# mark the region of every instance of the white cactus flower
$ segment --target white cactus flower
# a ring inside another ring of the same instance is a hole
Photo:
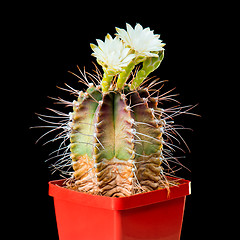
[[[131,54],[131,49],[125,46],[125,44],[118,37],[112,38],[110,34],[106,34],[108,35],[105,38],[105,43],[101,40],[97,39],[98,47],[94,44],[90,44],[91,48],[95,52],[91,54],[96,57],[98,62],[108,74],[109,75],[113,75],[113,76],[121,72],[123,69],[125,67],[130,63],[135,56],[135,54]]]
[[[154,53],[160,51],[164,50],[164,48],[162,48],[166,45],[159,39],[160,35],[154,35],[152,30],[151,32],[149,27],[144,29],[143,28],[140,24],[136,24],[135,28],[133,29],[131,25],[127,24],[126,25],[127,31],[123,29],[117,28],[116,27],[116,31],[119,33],[115,35],[119,36],[122,40],[123,40],[127,47],[129,47],[134,50],[137,57],[158,57],[158,54]]]

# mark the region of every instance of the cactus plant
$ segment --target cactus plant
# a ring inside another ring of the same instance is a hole
[[[66,182],[66,187],[74,190],[107,196],[116,197],[130,196],[137,193],[150,191],[169,186],[169,182],[164,171],[163,165],[169,166],[168,160],[179,161],[171,155],[175,147],[171,139],[182,138],[177,130],[180,126],[174,127],[173,118],[178,115],[189,111],[194,106],[175,106],[165,109],[158,107],[165,101],[177,101],[172,98],[175,94],[160,93],[161,88],[154,91],[153,87],[161,83],[157,79],[147,84],[152,79],[147,76],[158,68],[164,56],[164,43],[159,39],[160,35],[156,35],[148,28],[144,28],[139,23],[133,28],[127,23],[127,30],[116,28],[117,33],[114,38],[108,33],[104,41],[97,40],[98,45],[90,44],[98,63],[102,66],[103,74],[97,69],[95,74],[81,72],[82,77],[78,77],[87,87],[86,92],[78,91],[67,85],[69,91],[78,97],[72,103],[59,98],[59,102],[73,107],[73,112],[66,114],[52,109],[48,109],[56,114],[55,118],[63,117],[62,121],[56,123],[45,119],[51,116],[39,114],[40,119],[53,124],[53,128],[44,135],[57,130],[62,130],[56,137],[47,142],[63,139],[59,149],[55,151],[60,158],[53,165],[55,169],[66,169],[61,172],[72,175]],[[66,143],[70,138],[70,144]],[[62,149],[63,153],[59,154]]]

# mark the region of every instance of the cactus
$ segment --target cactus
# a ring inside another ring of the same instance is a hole
[[[128,196],[133,194],[137,189],[137,184],[139,184],[143,190],[154,190],[159,188],[161,167],[160,167],[162,152],[162,131],[163,123],[154,115],[154,111],[151,108],[155,100],[151,98],[147,89],[139,92],[132,92],[127,88],[124,92],[114,91],[103,94],[93,86],[86,91],[83,97],[74,102],[74,111],[72,115],[70,142],[71,140],[71,155],[73,162],[74,178],[78,179],[75,183],[79,190],[91,192],[96,194],[100,193],[107,196]]]
[[[51,109],[57,116],[55,118],[63,117],[63,121],[47,133],[57,130],[63,131],[50,141],[64,139],[57,152],[61,158],[53,165],[55,169],[66,169],[61,172],[72,175],[66,182],[66,187],[75,190],[95,194],[114,197],[121,197],[154,190],[174,184],[169,181],[162,165],[169,166],[168,159],[177,162],[177,158],[172,156],[175,146],[172,142],[171,138],[181,137],[173,123],[173,117],[190,111],[194,106],[181,107],[176,105],[167,109],[159,108],[159,104],[163,104],[164,100],[173,101],[174,94],[168,95],[171,91],[160,94],[161,88],[153,91],[152,87],[160,83],[156,80],[146,86],[149,74],[159,67],[164,55],[164,45],[158,35],[154,35],[149,28],[144,29],[138,23],[134,29],[127,23],[127,31],[116,27],[117,35],[114,39],[108,34],[104,41],[97,40],[98,46],[91,44],[93,51],[93,56],[97,58],[97,62],[103,67],[103,78],[98,69],[96,75],[84,72],[80,78],[88,87],[85,92],[76,90],[69,86],[67,90],[79,97],[71,103],[58,97],[58,102],[73,106],[73,112],[67,114]],[[89,83],[88,75],[92,79],[94,83]],[[71,144],[65,144],[69,137]],[[50,116],[39,114],[41,118]],[[68,171],[72,166],[73,172]],[[62,154],[58,153],[63,150]]]

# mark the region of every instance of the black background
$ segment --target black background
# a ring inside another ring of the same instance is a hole
[[[14,163],[10,168],[10,173],[6,180],[8,188],[14,193],[13,199],[17,206],[17,213],[13,214],[13,219],[18,222],[18,233],[26,239],[34,237],[53,240],[58,239],[54,211],[53,201],[48,195],[48,181],[60,178],[59,174],[51,175],[48,168],[48,164],[44,162],[50,152],[57,148],[56,143],[41,147],[42,142],[35,144],[35,142],[44,130],[29,129],[29,127],[43,124],[37,118],[35,113],[47,113],[46,107],[54,107],[53,102],[46,96],[61,96],[73,100],[67,94],[56,88],[56,86],[64,86],[64,82],[78,89],[84,88],[67,71],[77,72],[77,64],[82,70],[85,65],[87,71],[91,71],[94,59],[91,55],[92,51],[89,44],[96,43],[95,39],[104,39],[106,33],[115,34],[115,27],[125,28],[126,21],[132,25],[139,23],[144,27],[149,27],[157,34],[161,34],[161,39],[166,43],[164,60],[155,74],[163,80],[167,79],[166,90],[176,86],[175,92],[181,94],[178,98],[183,105],[194,104],[200,104],[192,111],[199,114],[203,117],[184,116],[179,118],[180,122],[194,130],[193,132],[186,131],[182,134],[191,149],[191,153],[186,153],[186,159],[182,162],[191,169],[191,173],[186,170],[179,172],[180,176],[192,180],[192,195],[187,198],[181,240],[185,240],[205,237],[208,234],[214,234],[212,223],[214,216],[213,210],[209,210],[215,203],[212,197],[215,193],[208,182],[210,178],[214,184],[215,178],[211,176],[215,173],[212,169],[216,155],[212,141],[212,137],[215,133],[212,116],[217,109],[214,94],[216,80],[212,63],[215,49],[214,36],[217,32],[217,16],[212,16],[213,9],[202,7],[200,3],[193,6],[181,4],[166,8],[149,4],[149,7],[137,5],[132,7],[127,5],[117,12],[118,6],[106,5],[100,8],[92,2],[92,6],[77,6],[73,5],[66,9],[63,4],[63,9],[44,7],[39,10],[36,6],[22,15],[16,18],[12,26],[12,39],[16,42],[11,46],[14,50],[13,60],[9,61],[11,71],[17,74],[10,77],[15,80],[10,105],[13,110],[8,117],[14,133],[9,135],[8,148],[8,153]],[[9,231],[10,237],[15,232]],[[21,190],[16,195],[15,190]],[[70,108],[63,111],[70,112]],[[22,220],[16,220],[15,216]],[[8,178],[14,181],[9,182]]]

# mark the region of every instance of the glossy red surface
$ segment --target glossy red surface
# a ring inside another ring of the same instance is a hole
[[[59,235],[60,240],[140,240],[179,240],[180,238],[184,209],[186,195],[190,195],[190,181],[184,180],[180,180],[180,185],[176,186],[170,188],[170,195],[167,190],[163,189],[122,198],[115,198],[91,195],[70,190],[61,187],[63,180],[49,182],[49,195],[53,197]]]

